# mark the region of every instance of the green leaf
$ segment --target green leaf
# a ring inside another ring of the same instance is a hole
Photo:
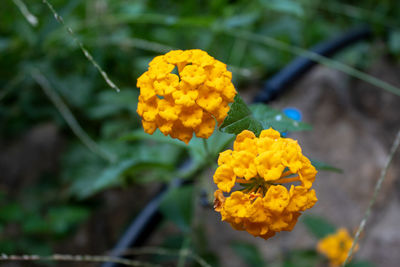
[[[249,130],[255,133],[257,137],[263,129],[261,124],[258,120],[254,118],[251,111],[240,96],[237,94],[234,99],[233,103],[231,106],[227,116],[222,124],[220,128],[223,132],[230,133],[237,135],[244,130]]]
[[[263,129],[268,129],[271,127],[277,131],[282,132],[280,133],[287,132],[302,131],[306,130],[310,130],[313,128],[308,124],[303,122],[299,122],[292,119],[288,117],[283,113],[268,106],[264,104],[254,104],[250,106],[250,109],[253,113],[254,118],[258,120],[261,124]]]
[[[139,129],[121,137],[120,139],[126,141],[144,141],[142,140],[153,141],[159,143],[171,144],[181,149],[187,150],[192,160],[191,165],[182,172],[180,174],[185,177],[189,176],[200,168],[205,165],[206,161],[216,160],[217,157],[221,151],[225,148],[234,140],[235,136],[230,134],[215,130],[213,134],[206,140],[207,146],[210,154],[209,156],[205,150],[204,141],[202,138],[193,137],[188,145],[181,141],[168,136],[164,136],[159,130],[155,131],[152,136],[146,133],[141,129]]]
[[[319,239],[323,238],[329,234],[331,234],[335,232],[336,231],[336,227],[323,218],[318,216],[312,215],[302,215],[301,219],[310,233],[312,233],[315,237]]]
[[[15,203],[11,203],[3,206],[0,206],[0,221],[9,222],[17,222],[22,221],[25,215],[25,213],[23,209],[19,204]]]
[[[94,105],[88,111],[89,117],[93,119],[103,119],[114,115],[119,114],[125,111],[132,115],[136,114],[136,108],[138,100],[138,93],[136,89],[130,88],[125,88],[118,93],[111,91],[105,91],[101,92],[96,96],[96,100]]]
[[[189,232],[193,216],[193,186],[188,185],[184,186],[172,188],[167,192],[160,206],[160,210],[165,217],[173,222],[184,232]]]
[[[388,45],[390,50],[393,54],[399,55],[400,53],[400,31],[391,31],[389,37]]]
[[[375,265],[374,264],[367,261],[351,261],[350,263],[346,264],[346,267],[375,267]]]
[[[235,136],[231,134],[225,133],[218,131],[214,131],[214,132],[211,137],[206,140],[207,145],[210,152],[213,157],[217,157],[221,151],[227,147],[232,143],[235,138]],[[199,139],[201,138],[196,138]]]
[[[2,253],[9,254],[17,253],[17,245],[15,241],[16,240],[4,240],[0,239],[0,250]]]
[[[203,164],[207,161],[214,161],[222,150],[225,148],[234,140],[235,136],[230,134],[224,133],[219,131],[215,131],[208,139],[197,138],[193,138],[189,143],[186,148],[188,149],[189,153],[194,160],[198,164]],[[208,153],[207,151],[205,146],[207,146]]]
[[[90,214],[89,210],[83,207],[77,206],[61,206],[50,209],[47,215],[48,226],[53,233],[63,236],[67,234],[75,227],[80,223],[88,218],[89,214]]]
[[[260,17],[260,13],[259,10],[257,10],[251,13],[247,13],[233,16],[228,18],[221,21],[215,22],[222,24],[224,27],[229,28],[240,27],[244,27],[252,24]]]
[[[67,153],[64,170],[67,170],[63,174],[66,180],[72,181],[70,192],[80,198],[86,198],[92,195],[108,188],[123,185],[127,182],[146,182],[147,175],[141,175],[145,169],[151,172],[159,170],[163,170],[165,175],[160,176],[159,180],[163,181],[167,180],[167,174],[171,175],[182,153],[182,148],[168,144],[151,144],[144,142],[133,144],[119,142],[103,143],[102,146],[118,153],[119,159],[116,163],[106,163],[91,155],[92,154],[77,147]],[[152,177],[151,180],[157,179],[157,177]]]
[[[311,160],[312,165],[318,170],[323,171],[329,171],[339,173],[343,173],[343,170],[339,168],[335,167],[324,162],[319,161],[315,160]]]
[[[260,252],[256,246],[255,245],[241,242],[236,242],[232,244],[231,245],[232,249],[234,250],[236,254],[240,256],[247,266],[252,267],[267,266]]]
[[[44,234],[48,233],[49,227],[48,229],[48,224],[46,220],[37,214],[29,216],[24,222],[23,221],[22,228],[24,233],[29,235],[30,234]]]
[[[158,129],[151,135],[143,131],[143,129],[137,129],[131,133],[124,135],[120,138],[120,140],[125,141],[133,141],[146,140],[170,144],[182,147],[182,148],[186,148],[187,145],[183,142],[177,139],[172,138],[168,136],[163,135]]]
[[[258,136],[263,129],[272,128],[280,132],[286,132],[310,130],[311,126],[303,122],[299,122],[289,118],[284,114],[264,104],[254,104],[249,107],[245,104],[241,97],[237,94],[228,114],[220,128],[223,131],[229,133],[237,134],[246,129],[254,132]]]
[[[316,264],[320,261],[320,257],[315,250],[294,250],[289,252],[285,255],[284,260],[283,267],[304,267],[319,266]]]
[[[274,11],[285,13],[292,15],[299,16],[303,16],[304,14],[304,10],[302,6],[296,1],[290,0],[260,0],[261,4],[266,8],[271,10]]]
[[[105,169],[95,181],[92,186],[90,190],[91,193],[97,192],[102,190],[106,188],[114,186],[118,184],[119,177],[126,171],[130,168],[135,164],[138,164],[138,159],[134,158],[129,159],[123,160],[114,165],[114,164]]]
[[[27,254],[42,255],[50,255],[52,254],[52,250],[51,245],[45,242],[31,238],[24,238],[16,241],[17,245],[17,249],[18,251],[22,251]]]

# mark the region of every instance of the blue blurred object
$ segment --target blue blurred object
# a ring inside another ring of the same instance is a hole
[[[285,115],[290,118],[296,121],[300,121],[302,120],[302,116],[301,112],[297,109],[292,107],[289,107],[282,110]],[[280,134],[283,136],[281,137],[286,137],[288,133],[284,132]]]
[[[284,109],[283,108],[283,113],[290,118],[297,121],[301,121],[302,120],[302,116],[301,112],[297,109],[295,108],[289,107]]]

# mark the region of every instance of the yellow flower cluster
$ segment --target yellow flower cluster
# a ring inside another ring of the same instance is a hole
[[[254,236],[259,236],[266,239],[281,231],[291,231],[296,223],[301,211],[311,208],[317,201],[315,192],[311,187],[317,172],[308,159],[302,155],[301,149],[296,140],[288,138],[281,138],[279,133],[271,128],[262,131],[258,139],[251,131],[245,130],[237,136],[233,146],[233,150],[227,150],[219,154],[218,167],[213,178],[219,189],[214,193],[215,199],[214,206],[215,210],[221,213],[222,220],[229,222],[234,229],[247,231]],[[244,189],[236,191],[225,197],[223,192],[229,193],[237,182]],[[298,185],[291,184],[289,191],[283,184],[296,182]]]
[[[164,134],[188,143],[191,139],[194,131],[197,137],[207,138],[213,133],[216,122],[222,123],[229,110],[228,104],[233,101],[236,91],[231,81],[233,75],[227,69],[225,64],[215,59],[202,50],[195,49],[193,50],[173,50],[164,55],[155,57],[149,64],[148,70],[138,78],[137,85],[140,89],[139,101],[137,111],[142,118],[142,124],[145,132],[152,134],[158,128]],[[175,68],[177,75],[173,73]]]
[[[340,228],[336,233],[328,235],[324,238],[319,241],[317,245],[317,249],[320,253],[325,255],[329,260],[332,266],[341,266],[344,262],[353,243],[353,239],[345,228]],[[359,249],[356,245],[355,250]]]

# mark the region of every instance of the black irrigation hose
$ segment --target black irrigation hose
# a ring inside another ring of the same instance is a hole
[[[123,256],[123,254],[128,248],[135,247],[142,245],[153,231],[155,230],[159,223],[162,219],[162,215],[159,211],[159,207],[162,200],[167,191],[167,186],[163,185],[161,189],[146,206],[136,217],[129,226],[117,244],[112,251],[110,256],[114,256],[116,257]],[[119,264],[114,262],[107,262],[102,264],[102,267],[110,267],[123,266]]]
[[[142,245],[162,220],[162,215],[159,211],[159,207],[162,199],[168,190],[169,186],[164,186],[152,199],[133,221],[123,235],[111,253],[112,256],[119,256],[128,248]],[[283,69],[267,81],[264,85],[260,93],[254,98],[253,102],[261,102],[265,103],[275,99],[287,89],[289,85],[298,79],[317,63],[313,60],[303,57],[298,57],[290,63]],[[329,57],[346,47],[362,40],[368,39],[373,34],[369,26],[362,26],[349,31],[336,38],[320,43],[309,50],[324,56]],[[101,267],[114,267],[121,266],[116,263],[103,263]],[[183,183],[177,180],[171,187],[179,186]]]
[[[184,181],[177,179],[172,181],[169,185],[164,184],[161,188],[145,207],[135,218],[128,227],[110,254],[110,256],[121,257],[125,251],[129,248],[141,246],[146,241],[149,236],[156,228],[162,220],[162,215],[159,209],[162,199],[171,188],[176,188],[188,183],[188,180]],[[107,262],[100,265],[103,267],[112,267],[123,266],[123,265],[113,262]],[[185,161],[180,168],[182,169],[186,168],[190,165],[190,161]]]
[[[265,103],[269,102],[275,99],[286,90],[289,86],[312,68],[312,67],[318,63],[305,57],[299,57],[295,59],[284,68],[264,83],[264,85],[260,92],[257,94],[253,101]],[[363,40],[368,39],[372,34],[371,28],[368,26],[361,26],[351,30],[336,38],[322,42],[311,48],[310,51],[326,57],[330,57],[344,48],[357,42]]]

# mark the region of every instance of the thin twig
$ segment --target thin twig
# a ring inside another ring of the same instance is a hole
[[[400,130],[399,130],[394,141],[392,146],[388,157],[384,167],[381,172],[378,180],[375,187],[373,195],[370,201],[367,209],[362,219],[358,228],[352,245],[351,248],[348,253],[347,257],[342,266],[344,267],[355,252],[354,253],[354,249],[358,242],[361,232],[363,231],[371,212],[372,208],[372,207],[376,201],[378,193],[379,193],[380,189],[385,178],[389,167],[396,152],[400,144]]]
[[[28,22],[29,23],[33,26],[35,27],[38,25],[38,21],[37,17],[32,14],[28,9],[24,2],[21,0],[13,0],[14,3],[19,9],[22,14]]]
[[[354,19],[360,20],[368,23],[372,23],[387,27],[394,30],[399,30],[399,25],[397,21],[390,18],[381,14],[377,13],[373,10],[369,10],[365,8],[345,3],[341,3],[334,1],[327,2],[327,1],[322,2],[322,4],[315,5],[315,3],[304,1],[300,1],[300,4],[307,8],[312,8],[339,15]]]
[[[94,59],[92,55],[90,53],[84,46],[82,42],[78,39],[73,31],[70,27],[65,24],[63,17],[58,14],[54,8],[47,0],[43,0],[43,3],[47,5],[50,10],[53,14],[56,20],[62,25],[63,25],[66,30],[70,35],[75,42],[77,43],[84,55],[94,66],[99,72],[103,78],[110,87],[118,92],[120,91],[120,90],[109,77],[107,74]]]
[[[103,45],[116,45],[124,47],[132,47],[139,48],[143,50],[150,51],[157,53],[164,53],[177,49],[170,46],[155,42],[139,38],[131,37],[129,38],[125,38],[122,40],[117,40],[106,38],[101,38],[103,39],[93,41],[93,43],[99,43]]]
[[[30,255],[8,255],[4,253],[0,255],[0,261],[61,261],[84,262],[111,262],[128,266],[156,267],[157,265],[145,262],[134,260],[125,259],[117,257],[98,255],[78,255],[56,254],[48,256]]]
[[[136,255],[151,254],[169,256],[176,256],[180,254],[181,250],[174,249],[170,249],[159,247],[141,247],[139,248],[130,248],[126,250],[119,254],[120,256],[125,255]],[[187,256],[190,257],[196,261],[200,266],[205,267],[211,267],[205,260],[198,255],[196,254],[192,251],[188,249],[186,249]]]
[[[51,86],[47,78],[37,69],[33,69],[30,74],[33,78],[40,86],[44,92],[53,103],[65,120],[73,132],[89,150],[107,160],[113,163],[116,159],[115,155],[105,151],[93,140],[89,136],[81,127],[68,107],[61,98],[55,91]]]
[[[186,258],[188,257],[189,253],[188,253],[191,240],[189,234],[186,234],[182,243],[181,249],[179,251],[179,256],[178,260],[177,267],[184,267],[185,265]]]
[[[89,43],[99,43],[102,45],[115,45],[123,47],[133,47],[152,52],[159,53],[163,54],[172,50],[177,50],[178,48],[173,47],[152,41],[148,41],[144,39],[138,38],[132,37],[134,38],[125,38],[124,40],[120,41],[106,39],[102,39],[94,41],[90,41]],[[255,76],[255,72],[247,68],[243,68],[238,66],[232,65],[227,64],[228,69],[234,73],[243,77],[250,78]]]

